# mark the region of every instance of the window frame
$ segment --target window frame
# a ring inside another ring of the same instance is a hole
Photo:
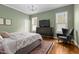
[[[34,27],[38,27],[37,26],[37,22],[38,18],[36,17],[32,17],[32,32],[35,32],[36,30],[36,28],[34,30]],[[34,20],[35,20],[35,21],[34,22]]]
[[[67,28],[68,30],[68,12],[67,11],[63,11],[65,12],[56,13],[56,32],[59,33],[57,32],[62,32],[62,28]],[[61,17],[59,20],[59,16],[65,17],[62,19]],[[58,25],[60,28],[60,29],[57,27]],[[63,21],[60,21],[61,18]],[[63,25],[64,26],[59,26],[59,25]],[[59,29],[59,30],[58,31],[58,29]]]

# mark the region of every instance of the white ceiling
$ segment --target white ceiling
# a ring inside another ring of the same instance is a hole
[[[69,4],[5,4],[5,6],[7,6],[11,8],[15,9],[26,14],[30,15],[42,12],[54,9],[65,6],[68,6]],[[32,9],[32,5],[34,6],[34,11],[30,10]]]

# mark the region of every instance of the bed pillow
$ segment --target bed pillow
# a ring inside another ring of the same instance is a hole
[[[10,36],[8,32],[4,32],[0,33],[3,38],[9,38]]]
[[[3,40],[2,36],[0,34],[0,40]]]

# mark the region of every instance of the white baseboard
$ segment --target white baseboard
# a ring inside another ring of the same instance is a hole
[[[74,41],[75,45],[79,48],[79,46],[76,41]]]

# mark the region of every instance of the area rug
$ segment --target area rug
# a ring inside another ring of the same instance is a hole
[[[41,45],[37,47],[33,50],[32,51],[30,54],[47,54],[53,43],[54,42],[50,41],[43,40],[41,43]]]

